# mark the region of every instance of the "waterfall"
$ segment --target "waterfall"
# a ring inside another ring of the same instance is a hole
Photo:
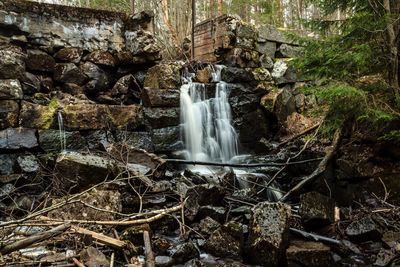
[[[66,150],[66,134],[65,132],[63,119],[61,110],[58,110],[57,113],[57,117],[59,129],[59,134],[60,142],[61,152],[65,152]]]
[[[231,110],[229,102],[229,91],[225,82],[221,81],[221,71],[224,66],[216,66],[212,74],[213,80],[216,84],[215,97],[209,97],[205,85],[200,83],[192,82],[193,74],[186,78],[187,83],[182,85],[180,96],[181,114],[182,140],[185,145],[186,159],[193,161],[205,161],[228,162],[238,154],[238,136],[232,124],[232,119]]]

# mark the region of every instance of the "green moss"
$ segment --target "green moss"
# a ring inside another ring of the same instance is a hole
[[[55,114],[59,106],[58,100],[55,98],[53,98],[49,103],[47,106],[45,106],[39,110],[38,111],[38,121],[40,122],[41,126],[40,128],[45,129],[49,129],[53,126],[55,118]]]

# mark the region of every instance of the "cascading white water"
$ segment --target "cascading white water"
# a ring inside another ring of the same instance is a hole
[[[212,74],[213,80],[216,84],[215,98],[208,98],[205,85],[200,83],[193,82],[191,77],[187,78],[187,84],[182,85],[180,98],[181,110],[182,137],[186,151],[186,159],[193,161],[210,161],[229,162],[232,158],[238,154],[238,137],[232,124],[231,108],[228,101],[229,95],[229,91],[225,83],[221,81],[221,71],[224,66],[217,66]]]
[[[60,142],[61,152],[65,152],[66,150],[66,134],[65,132],[63,119],[61,110],[58,110],[57,113],[57,117],[59,129],[59,136]]]

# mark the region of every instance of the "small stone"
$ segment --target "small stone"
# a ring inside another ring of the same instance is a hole
[[[3,185],[0,189],[0,197],[2,198],[6,196],[8,196],[16,189],[14,185],[12,184],[7,184]]]
[[[335,204],[333,200],[327,197],[316,192],[311,192],[300,195],[300,207],[299,212],[302,219],[304,225],[308,228],[320,227],[328,225],[334,222],[334,214]]]
[[[81,251],[80,255],[80,259],[86,267],[107,267],[109,266],[109,262],[106,257],[102,252],[91,246],[89,246],[89,247]]]
[[[67,48],[63,48],[58,51],[54,56],[57,59],[64,62],[79,63],[81,59],[83,52],[84,51],[80,48],[68,47]]]
[[[199,258],[200,256],[200,254],[198,250],[192,242],[187,242],[177,247],[175,252],[172,254],[172,258],[174,259],[176,263],[183,263],[190,260],[194,258]]]
[[[74,63],[59,63],[55,65],[54,76],[54,80],[59,82],[68,83],[74,83],[79,85],[83,85],[88,78]]]
[[[169,267],[173,266],[175,262],[173,258],[168,256],[156,256],[155,259],[155,263],[157,267]]]
[[[298,267],[303,266],[312,267],[327,266],[325,267],[335,266],[330,249],[329,247],[321,243],[317,242],[292,241],[289,247],[286,252],[287,262],[287,267]]]
[[[17,161],[19,165],[19,166],[23,172],[30,173],[39,171],[40,167],[37,158],[33,155],[24,155],[26,156],[22,156],[18,157]]]
[[[346,229],[346,234],[352,241],[356,242],[375,241],[380,239],[382,235],[378,227],[372,219],[372,218],[368,216],[360,219],[356,221],[353,221]]]
[[[274,63],[273,71],[272,72],[272,76],[276,84],[294,83],[297,79],[297,76],[295,71],[293,67],[289,65],[289,63],[283,60],[279,60]]]
[[[27,51],[28,57],[26,61],[26,67],[30,70],[34,71],[53,72],[55,67],[55,61],[53,57],[44,52],[40,50],[29,50]]]
[[[248,241],[247,253],[251,262],[254,264],[258,264],[264,266],[278,266],[282,262],[289,239],[289,220],[291,212],[290,206],[282,203],[276,203],[262,202],[253,207],[252,211],[253,213],[250,222],[250,231]]]
[[[227,257],[232,259],[236,259],[240,260],[242,256],[243,248],[243,240],[238,239],[221,229],[218,229],[212,233],[212,234],[207,240],[204,246],[205,251],[210,253],[215,256],[224,258]]]
[[[7,79],[5,80],[0,80],[0,100],[18,100],[23,98],[23,92],[22,87],[18,79]]]
[[[261,66],[264,68],[271,70],[273,68],[274,64],[274,62],[271,57],[268,56],[264,54],[260,58]]]
[[[207,217],[200,221],[199,227],[201,232],[202,233],[208,235],[212,234],[212,233],[220,227],[220,223],[209,217]]]

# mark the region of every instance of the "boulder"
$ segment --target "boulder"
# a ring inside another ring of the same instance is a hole
[[[85,85],[85,89],[90,93],[102,91],[108,89],[108,88],[110,84],[110,78],[106,72],[98,66],[95,64],[91,62],[86,62],[80,66],[80,69],[84,75],[88,77],[91,80]]]
[[[155,89],[176,89],[180,87],[181,83],[181,73],[182,65],[177,63],[163,63],[155,66],[149,69],[146,76],[144,83],[144,87]]]
[[[48,153],[56,152],[60,152],[62,149],[61,144],[61,140],[62,136],[60,136],[60,130],[55,130],[50,129],[46,130],[38,130],[39,137],[39,141],[41,149]],[[77,131],[73,132],[64,132],[65,136],[66,150],[79,150],[83,149],[87,147],[86,140],[81,136],[80,132]]]
[[[54,74],[54,80],[58,82],[67,83],[73,83],[75,84],[82,85],[87,81],[88,77],[73,63],[57,63],[55,67]]]
[[[183,145],[180,139],[180,126],[171,126],[173,127],[169,127],[158,129],[153,129],[152,134],[152,141],[154,145],[154,151],[158,153],[163,152],[170,152],[183,149]]]
[[[205,217],[205,218],[201,220],[199,224],[199,228],[201,233],[206,235],[210,235],[215,231],[221,226],[220,223],[213,219],[209,217]]]
[[[249,229],[250,231],[248,239],[247,255],[251,263],[266,266],[281,266],[285,251],[288,246],[289,236],[289,222],[291,211],[290,206],[282,203],[276,203],[262,202],[253,207],[252,212]]]
[[[44,93],[49,93],[54,90],[53,81],[54,80],[50,77],[45,76],[41,76],[39,75],[40,84],[41,92]]]
[[[297,75],[295,70],[287,61],[281,60],[277,60],[274,64],[274,66],[272,72],[272,76],[276,84],[280,84],[295,83],[297,80]]]
[[[166,89],[168,90],[158,89],[144,88],[143,92],[142,93],[142,97],[144,105],[148,107],[179,107],[180,105],[180,90],[178,89]]]
[[[28,173],[38,172],[40,169],[39,163],[37,158],[33,155],[25,155],[17,157],[17,161],[19,166],[22,171]]]
[[[38,146],[38,142],[36,136],[36,130],[32,129],[22,128],[8,128],[8,129],[0,131],[0,149],[22,149],[24,148],[29,149],[34,148]]]
[[[83,50],[81,48],[73,47],[66,47],[61,49],[53,56],[58,60],[64,62],[79,63],[83,54]]]
[[[234,119],[234,125],[236,130],[239,134],[239,138],[241,143],[253,144],[254,145],[259,139],[263,137],[267,137],[271,134],[270,127],[273,126],[269,121],[262,110],[258,109],[252,112],[242,115],[244,116]]]
[[[286,122],[286,127],[285,129],[288,134],[293,135],[299,134],[303,132],[305,130],[315,125],[317,123],[311,118],[309,118],[300,114],[296,112],[293,113],[287,117]]]
[[[265,41],[263,42],[258,42],[257,47],[257,51],[262,54],[269,58],[275,58],[275,54],[277,50],[277,44],[274,42]]]
[[[254,81],[254,78],[253,73],[242,68],[232,67],[226,67],[221,70],[221,80],[226,82],[229,83],[245,83]]]
[[[33,95],[41,91],[41,82],[39,78],[35,75],[31,73],[27,72],[26,72],[24,76],[20,81],[22,86],[24,95]]]
[[[352,222],[348,225],[348,226],[345,231],[346,234],[352,241],[357,242],[374,241],[379,240],[382,236],[382,235],[378,226],[370,216],[365,216],[360,219]]]
[[[285,89],[280,90],[275,99],[274,104],[273,112],[274,112],[281,124],[285,124],[286,121],[288,116],[295,112],[296,112],[296,106],[295,99],[293,95],[288,89],[284,88]]]
[[[52,100],[49,105],[45,106],[32,103],[26,101],[22,101],[20,115],[19,120],[20,118],[20,125],[27,128],[44,129],[48,129],[56,126],[57,122],[56,115],[58,107],[58,104],[56,100]]]
[[[13,154],[0,154],[0,175],[9,175],[13,174],[16,166],[16,163],[17,155]]]
[[[236,48],[229,50],[229,51],[224,57],[222,63],[228,66],[234,67],[245,68],[256,68],[260,66],[260,55],[257,51],[241,48]]]
[[[140,94],[141,94],[139,86],[134,76],[130,74],[122,77],[117,81],[111,91],[111,95],[114,96],[130,94],[132,96],[137,100],[140,100]]]
[[[199,258],[200,256],[200,254],[198,250],[192,242],[188,242],[177,246],[176,250],[172,255],[172,257],[178,265],[180,263],[185,263],[185,262],[195,258]]]
[[[197,82],[204,83],[208,83],[210,82],[212,77],[211,72],[209,68],[205,68],[200,70],[199,70],[196,72],[195,79]]]
[[[278,49],[278,57],[283,58],[291,58],[300,57],[302,54],[301,47],[291,45],[287,44],[281,44]]]
[[[178,108],[146,108],[145,110],[144,108],[144,113],[146,121],[151,128],[156,129],[168,127],[173,126],[178,126],[180,123],[180,109]]]
[[[23,52],[21,48],[14,46],[9,47],[3,47],[0,50],[0,79],[15,79],[23,77],[25,72],[25,62],[26,56]]]
[[[238,96],[229,98],[229,101],[231,105],[232,112],[235,116],[236,117],[240,117],[244,115],[255,111],[258,107],[261,98],[254,94],[248,94],[246,95]]]
[[[112,127],[131,130],[142,127],[143,123],[143,115],[141,106],[137,105],[124,106],[100,105],[82,103],[78,103],[74,105],[65,105],[62,112],[64,119],[64,125],[67,130],[97,130]]]
[[[79,85],[72,83],[64,83],[61,88],[62,92],[69,94],[73,96],[78,96],[84,94],[85,91],[83,87]]]
[[[19,104],[17,101],[11,100],[0,100],[0,129],[3,129],[13,127],[17,127],[18,125],[19,108]]]
[[[252,71],[253,76],[256,81],[261,82],[265,81],[269,82],[273,80],[272,79],[270,72],[265,68],[259,67],[261,68],[257,68]]]
[[[259,33],[259,38],[263,41],[267,40],[273,42],[278,43],[297,44],[297,42],[291,38],[286,35],[284,31],[278,29],[274,26],[269,24],[261,24],[257,29]]]
[[[28,58],[27,56],[26,65],[27,69],[34,71],[49,72],[53,72],[55,67],[55,63],[56,63],[53,57],[46,53],[40,50],[33,50],[29,49],[27,52]]]
[[[157,61],[162,58],[160,54],[161,48],[153,34],[147,31],[141,29],[136,31],[125,31],[125,41],[126,49],[132,53],[133,59],[131,63],[136,64],[140,64]]]
[[[149,152],[153,152],[154,151],[154,147],[151,140],[151,134],[148,132],[136,132],[120,131],[116,131],[115,136],[115,141],[120,143],[127,144],[128,146],[140,149],[143,149]]]
[[[0,100],[18,100],[23,98],[23,92],[22,87],[18,79],[5,79],[4,80],[0,80]]]
[[[333,200],[317,192],[308,192],[300,196],[300,206],[299,213],[302,219],[303,223],[308,229],[311,228],[320,227],[328,225],[334,223],[334,216],[335,204]]]
[[[273,69],[274,63],[274,62],[272,58],[266,55],[262,55],[260,58],[261,67],[271,70]]]
[[[106,51],[98,50],[96,50],[87,55],[84,59],[90,61],[95,64],[111,67],[114,67],[117,63],[117,62],[113,55],[110,53]]]
[[[287,264],[288,267],[299,267],[303,266],[312,267],[327,266],[325,267],[335,266],[330,248],[322,243],[316,242],[310,242],[294,240],[290,244],[286,252]]]
[[[229,233],[220,228],[212,233],[210,237],[206,241],[204,245],[204,249],[211,254],[218,257],[236,259],[234,260],[239,260],[242,258],[243,248],[243,240],[236,238]]]

